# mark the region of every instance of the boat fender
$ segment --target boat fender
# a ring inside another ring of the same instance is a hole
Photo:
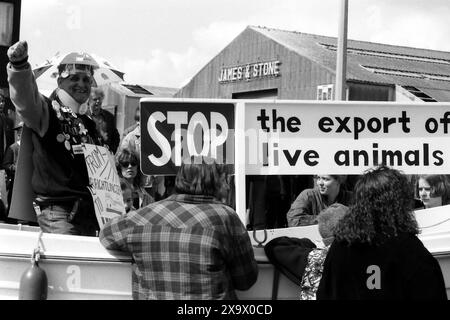
[[[31,266],[22,274],[20,282],[19,293],[19,300],[47,300],[48,281],[47,276],[44,270],[40,268],[38,263],[39,257],[39,253],[40,249],[39,247],[34,250],[32,255],[31,262]]]

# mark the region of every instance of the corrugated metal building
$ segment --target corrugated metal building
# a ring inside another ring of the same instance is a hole
[[[337,38],[253,26],[249,26],[195,75],[189,83],[176,93],[175,97],[208,98],[267,98],[311,100],[320,99],[333,99],[334,93],[337,42]],[[450,101],[450,52],[389,45],[361,41],[347,40],[347,99],[365,101],[413,101],[419,99],[425,101]]]

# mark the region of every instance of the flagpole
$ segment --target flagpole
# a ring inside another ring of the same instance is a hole
[[[340,6],[339,29],[337,49],[336,79],[336,83],[335,100],[346,100],[346,76],[347,54],[347,35],[348,13],[348,0],[341,0]]]

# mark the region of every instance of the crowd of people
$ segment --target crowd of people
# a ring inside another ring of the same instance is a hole
[[[415,186],[405,175],[394,169],[384,166],[379,166],[361,175],[357,181],[353,190],[351,202],[348,207],[334,201],[317,214],[309,213],[310,219],[314,219],[318,225],[319,231],[323,239],[323,247],[316,248],[315,244],[305,239],[275,238],[268,243],[265,249],[270,261],[281,271],[300,286],[299,298],[305,300],[447,300],[447,295],[443,275],[438,262],[426,248],[418,238],[419,228],[413,212],[415,208]],[[287,246],[290,252],[284,251]]]
[[[194,156],[184,159],[179,171],[174,179],[145,176],[140,169],[140,131],[139,110],[136,111],[136,124],[127,130],[121,140],[111,113],[102,109],[104,94],[99,88],[92,88],[96,66],[82,59],[58,65],[57,87],[48,98],[39,93],[28,58],[28,44],[20,41],[9,48],[7,69],[11,100],[22,123],[16,127],[9,125],[9,130],[18,136],[27,129],[31,139],[5,146],[3,167],[12,177],[16,169],[17,153],[21,143],[31,143],[33,168],[31,181],[38,224],[43,232],[77,235],[98,236],[105,248],[126,251],[133,256],[132,291],[133,299],[236,299],[236,290],[247,290],[257,281],[258,269],[248,231],[233,208],[227,204],[231,178],[226,167],[205,156]],[[444,280],[438,263],[417,237],[418,229],[412,210],[446,204],[450,200],[447,176],[421,176],[413,181],[398,171],[381,165],[357,178],[354,188],[346,188],[346,175],[318,175],[314,177],[315,186],[301,191],[290,205],[284,219],[289,227],[318,224],[324,247],[318,247],[310,241],[291,242],[280,239],[267,246],[266,251],[276,265],[289,272],[299,282],[301,299],[446,299]],[[100,229],[94,211],[84,159],[78,147],[82,142],[104,146],[115,155],[117,171],[120,178],[126,214],[108,222]],[[277,243],[298,251],[299,262],[292,269],[292,256],[285,262],[274,247]],[[283,184],[283,178],[278,176],[278,183]],[[285,195],[285,188],[279,190]]]

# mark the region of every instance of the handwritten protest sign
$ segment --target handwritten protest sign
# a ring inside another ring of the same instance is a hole
[[[108,221],[113,218],[121,215],[125,213],[125,210],[119,176],[118,176],[112,154],[104,147],[90,144],[83,144],[83,151],[90,182],[89,189],[93,198],[96,216],[100,227],[101,227]]]

